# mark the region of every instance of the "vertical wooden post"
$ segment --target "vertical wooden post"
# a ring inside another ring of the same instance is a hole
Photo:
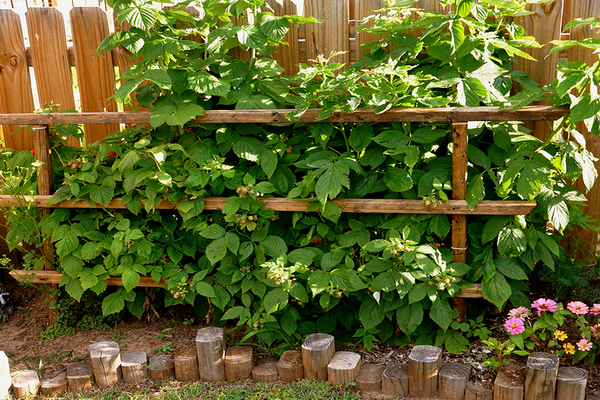
[[[381,9],[385,7],[385,0],[356,0],[354,9],[356,33],[355,34],[355,45],[354,58],[350,61],[355,61],[360,59],[361,55],[370,52],[366,49],[359,49],[364,44],[375,41],[380,40],[385,36],[381,35],[376,35],[366,32],[357,30],[363,19],[375,13],[375,10]],[[373,22],[371,20],[365,27],[373,27]]]
[[[39,168],[38,181],[38,194],[43,195],[48,195],[52,194],[53,188],[53,181],[51,153],[49,138],[50,133],[48,125],[38,125],[33,127],[32,126],[33,134],[34,148],[36,160],[43,163]],[[48,259],[52,259],[52,245],[50,239],[47,239],[42,246],[43,255],[47,257],[44,266],[44,270],[55,270],[52,264]],[[56,309],[49,308],[49,319],[52,324],[56,321],[57,311]],[[48,208],[44,208],[40,211],[42,216],[52,211]],[[58,286],[55,284],[48,284],[47,289],[56,290]],[[49,296],[49,302],[57,300],[57,296]]]
[[[531,353],[528,358],[527,363],[524,397],[525,400],[554,400],[555,398],[559,361],[559,357],[550,353],[539,352]]]
[[[300,62],[300,56],[298,30],[298,25],[292,24],[284,39],[289,45],[281,45],[273,52],[272,57],[278,62],[281,67],[285,69],[285,75],[291,75],[296,74],[299,70],[298,65]],[[298,15],[298,8],[297,4],[290,0],[284,0],[281,6],[274,0],[267,0],[267,2],[273,9],[274,14],[279,16],[288,15]]]
[[[452,128],[453,149],[452,158],[452,198],[456,200],[465,200],[467,188],[467,164],[468,154],[467,150],[468,142],[468,127],[467,123],[453,123]],[[467,259],[467,219],[465,214],[452,214],[452,249],[454,256],[454,261],[459,262],[466,263]],[[466,302],[464,298],[457,297],[453,299],[454,305],[459,311],[459,316],[462,321],[466,321]]]
[[[306,24],[305,30],[306,34],[306,51],[307,59],[315,59],[320,53],[329,58],[331,51],[344,51],[345,53],[332,58],[331,62],[348,64],[350,60],[349,53],[349,4],[348,0],[325,1],[319,0],[305,0],[303,16],[312,16],[319,19],[325,19],[321,24]]]

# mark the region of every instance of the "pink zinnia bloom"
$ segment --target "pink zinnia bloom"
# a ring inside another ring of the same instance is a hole
[[[592,343],[588,341],[585,339],[581,339],[578,343],[577,341],[577,346],[580,351],[588,351],[592,349]]]
[[[574,301],[567,304],[567,309],[573,313],[579,315],[584,315],[588,313],[589,308],[585,303],[578,301]]]
[[[540,298],[532,303],[530,307],[537,309],[537,313],[540,317],[542,312],[546,311],[553,312],[557,311],[557,304],[554,300]]]
[[[520,334],[520,333],[524,332],[525,329],[524,324],[522,320],[518,318],[511,318],[506,321],[504,325],[508,332],[512,335]]]
[[[596,304],[596,302],[591,309],[590,307],[589,313],[593,315],[597,315],[600,314],[600,304]]]
[[[516,318],[520,319],[524,321],[525,319],[529,318],[530,314],[530,310],[525,307],[521,306],[520,307],[514,308],[508,312],[508,317],[511,318]]]

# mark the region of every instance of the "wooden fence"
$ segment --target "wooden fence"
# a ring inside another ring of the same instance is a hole
[[[112,23],[112,18],[104,7],[80,7],[81,2],[88,2],[92,0],[0,0],[0,22],[0,113],[31,113],[37,104],[60,104],[61,109],[77,109],[83,112],[118,112],[122,107],[109,98],[114,92],[116,76],[131,65],[132,61],[124,48],[115,49],[103,58],[96,55],[97,44],[112,31],[120,28]],[[300,13],[326,19],[322,24],[293,27],[287,35],[290,46],[279,50],[274,56],[289,73],[295,72],[299,63],[315,57],[319,53],[328,54],[333,50],[347,50],[336,61],[351,63],[358,57],[360,45],[373,39],[370,34],[355,31],[356,22],[384,5],[384,0],[285,0],[283,7],[275,6],[276,12],[281,14]],[[542,43],[571,36],[578,39],[594,36],[587,27],[574,29],[567,33],[562,33],[562,28],[569,19],[600,16],[600,0],[558,0],[550,3],[529,6],[534,13],[519,20],[529,34],[534,36]],[[590,52],[573,47],[568,53],[547,56],[550,46],[532,50],[531,54],[539,61],[517,60],[516,67],[529,73],[531,77],[544,85],[554,80],[559,57],[592,63],[598,58]],[[7,123],[2,126],[5,146],[17,149],[34,149],[33,136],[25,129],[12,134],[20,125]],[[567,245],[571,252],[582,258],[592,258],[598,234],[587,231],[576,233]],[[116,123],[102,124],[86,124],[84,128],[86,141],[93,142],[120,128]],[[594,218],[600,218],[600,184],[596,185],[587,195],[589,200],[588,214]],[[437,0],[420,0],[417,5],[429,11],[444,11]],[[587,134],[588,148],[600,158],[600,140],[593,135]],[[542,137],[548,135],[548,122],[531,122],[537,136]]]

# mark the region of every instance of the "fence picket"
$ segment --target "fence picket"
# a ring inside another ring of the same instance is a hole
[[[276,60],[277,60],[280,66],[285,69],[285,74],[291,75],[296,74],[299,70],[298,65],[300,61],[298,29],[298,25],[292,24],[284,40],[289,44],[288,46],[282,45],[271,55]],[[298,14],[297,5],[290,0],[284,0],[283,5],[279,5],[275,0],[266,0],[273,9],[275,15],[281,16],[286,15],[294,15]]]
[[[361,49],[360,47],[364,44],[375,41],[380,40],[385,36],[382,35],[376,35],[363,31],[359,31],[358,27],[363,19],[371,15],[375,14],[374,10],[385,8],[385,0],[355,0],[355,24],[356,28],[355,41],[355,52],[358,58],[365,53],[369,53],[369,49]],[[373,25],[371,20],[365,27],[372,27]]]
[[[112,58],[110,52],[103,57],[98,56],[96,50],[100,42],[109,35],[107,14],[100,7],[76,7],[71,10],[70,14],[76,60],[76,66],[81,99],[81,105],[82,111],[119,111],[116,102],[108,98],[113,95],[115,87],[115,75]],[[90,143],[100,140],[110,133],[119,130],[119,124],[107,124],[105,125],[88,125],[84,126],[86,141]]]
[[[595,252],[595,245],[598,241],[598,233],[591,230],[576,230],[568,242],[567,251],[575,256],[579,259],[594,260]],[[594,16],[600,16],[600,0],[590,0],[588,1],[573,1],[570,13],[572,19],[580,18],[584,19]],[[589,206],[584,209],[585,213],[596,220],[600,219],[600,185],[598,180],[591,190],[586,194]],[[575,46],[569,49],[567,56],[568,61],[582,61],[592,66],[598,59],[598,55],[593,54],[593,50]],[[596,157],[600,157],[600,139],[589,132],[583,123],[578,123],[578,129],[585,137],[587,144],[587,149],[593,153]],[[581,40],[585,38],[600,38],[600,34],[586,26],[582,26],[570,29],[570,39],[575,40]],[[580,178],[575,184],[575,187],[585,193],[585,186]],[[600,162],[595,162],[596,170],[600,172]]]
[[[34,7],[27,10],[26,17],[30,42],[30,50],[32,57],[37,89],[40,105],[51,104],[60,104],[59,110],[72,110],[76,109],[73,88],[73,79],[68,58],[64,19],[58,9],[50,7]],[[79,141],[74,138],[69,138],[69,146],[79,146]]]
[[[0,9],[0,55],[0,113],[17,113],[32,112],[34,108],[30,77],[26,57],[26,50],[19,16],[12,9]],[[2,125],[2,131],[6,146],[18,150],[33,149],[33,141],[27,130],[22,131],[16,134],[11,134],[20,127],[16,125]]]
[[[332,58],[332,62],[348,64],[350,60],[349,27],[349,4],[348,0],[329,1],[325,2],[321,0],[305,0],[303,15],[325,20],[319,24],[306,24],[306,51],[307,59],[316,59],[317,55],[322,54],[327,58],[332,51],[343,51],[344,53]]]

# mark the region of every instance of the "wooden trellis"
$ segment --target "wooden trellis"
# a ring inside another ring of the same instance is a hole
[[[360,110],[351,114],[339,112],[327,119],[316,121],[316,110],[310,110],[301,117],[301,122],[444,122],[452,123],[453,152],[452,161],[452,200],[440,204],[434,208],[425,206],[421,200],[389,199],[338,199],[333,201],[340,207],[342,212],[368,213],[423,214],[452,214],[452,249],[455,261],[467,262],[467,215],[526,215],[536,206],[536,202],[520,201],[481,201],[472,211],[466,204],[468,153],[468,121],[553,121],[566,114],[567,109],[545,106],[529,106],[516,111],[502,110],[492,107],[458,108],[433,108],[395,109],[382,114],[376,114],[371,110]],[[150,113],[133,112],[115,113],[101,113],[59,114],[0,114],[0,124],[32,124],[36,158],[43,162],[38,179],[38,195],[34,196],[35,204],[47,213],[52,208],[105,208],[124,209],[119,198],[115,198],[105,207],[99,204],[91,205],[88,201],[64,202],[50,206],[47,204],[53,188],[49,139],[49,127],[53,124],[80,124],[149,123]],[[286,118],[287,110],[255,110],[245,111],[216,110],[205,112],[204,116],[196,118],[193,123],[270,123],[293,122]],[[57,284],[63,275],[47,264],[45,271],[14,271],[10,274],[17,279],[26,279],[31,282]],[[307,201],[279,198],[262,198],[264,205],[277,211],[307,211]],[[455,305],[464,317],[465,311],[464,298],[482,298],[480,285],[473,288],[464,288],[459,298],[455,298]],[[209,197],[205,199],[205,210],[221,210],[225,204],[225,198]],[[167,280],[156,281],[144,276],[137,286],[150,287],[161,287],[167,284]],[[0,199],[7,207],[20,205],[12,196],[3,195]],[[162,200],[157,209],[175,209],[178,204]],[[121,278],[113,277],[105,282],[109,285],[122,285]]]

